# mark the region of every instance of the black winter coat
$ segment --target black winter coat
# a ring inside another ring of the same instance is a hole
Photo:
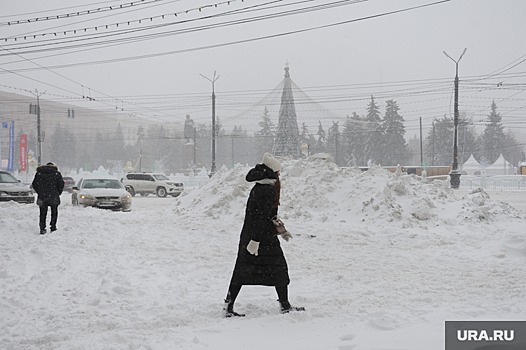
[[[277,179],[277,175],[269,167],[259,163],[255,168],[251,169],[245,178],[248,182],[256,182],[251,191],[247,202],[244,222],[240,237],[237,258],[232,278],[232,283],[239,285],[287,286],[290,282],[287,265],[278,237],[273,234],[273,224],[270,219],[277,214],[277,208],[272,208],[277,194],[274,185],[258,183],[266,179]],[[250,240],[260,242],[258,256],[251,255],[246,248]]]
[[[62,193],[64,186],[64,181],[62,176],[56,166],[48,165],[43,165],[38,167],[35,177],[32,183],[32,187],[38,195],[37,203],[41,202],[48,205],[58,206],[60,203],[60,196]]]

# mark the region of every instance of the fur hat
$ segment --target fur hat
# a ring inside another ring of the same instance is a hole
[[[265,153],[263,156],[262,163],[270,168],[275,172],[277,172],[281,170],[281,163],[269,153]]]

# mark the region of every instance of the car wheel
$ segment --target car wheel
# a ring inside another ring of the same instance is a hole
[[[131,186],[127,186],[125,187],[126,191],[130,193],[132,197],[134,197],[136,193],[135,192],[134,188]]]
[[[157,196],[159,197],[163,197],[163,198],[167,196],[167,192],[165,188],[163,187],[158,187],[157,190]]]

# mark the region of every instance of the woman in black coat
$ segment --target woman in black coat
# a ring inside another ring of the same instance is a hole
[[[235,312],[233,308],[236,299],[243,285],[256,285],[275,286],[281,307],[281,312],[286,313],[292,311],[305,311],[303,307],[292,307],[288,300],[288,285],[290,281],[287,264],[271,218],[277,216],[280,194],[280,187],[279,174],[281,166],[278,160],[268,153],[265,153],[262,163],[255,166],[246,176],[246,181],[256,183],[251,191],[247,202],[244,222],[240,237],[237,257],[227,296],[225,300],[225,317],[245,316]],[[280,235],[287,241],[293,237],[288,231]]]

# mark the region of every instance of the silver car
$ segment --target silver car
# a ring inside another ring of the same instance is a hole
[[[175,197],[179,196],[184,190],[184,184],[182,183],[171,181],[166,175],[158,173],[129,173],[121,180],[128,192],[133,196],[139,194],[142,196],[146,196],[150,194],[155,194],[159,197],[165,197],[168,195]]]
[[[72,199],[72,203],[74,206],[78,205],[115,210],[127,211],[131,211],[132,197],[125,189],[121,182],[117,179],[101,177],[95,178],[84,178],[79,181],[77,186],[73,187]]]
[[[10,201],[14,201],[20,203],[34,203],[35,198],[34,197],[33,192],[29,185],[23,184],[16,178],[8,172],[4,171],[0,171],[0,202]]]

